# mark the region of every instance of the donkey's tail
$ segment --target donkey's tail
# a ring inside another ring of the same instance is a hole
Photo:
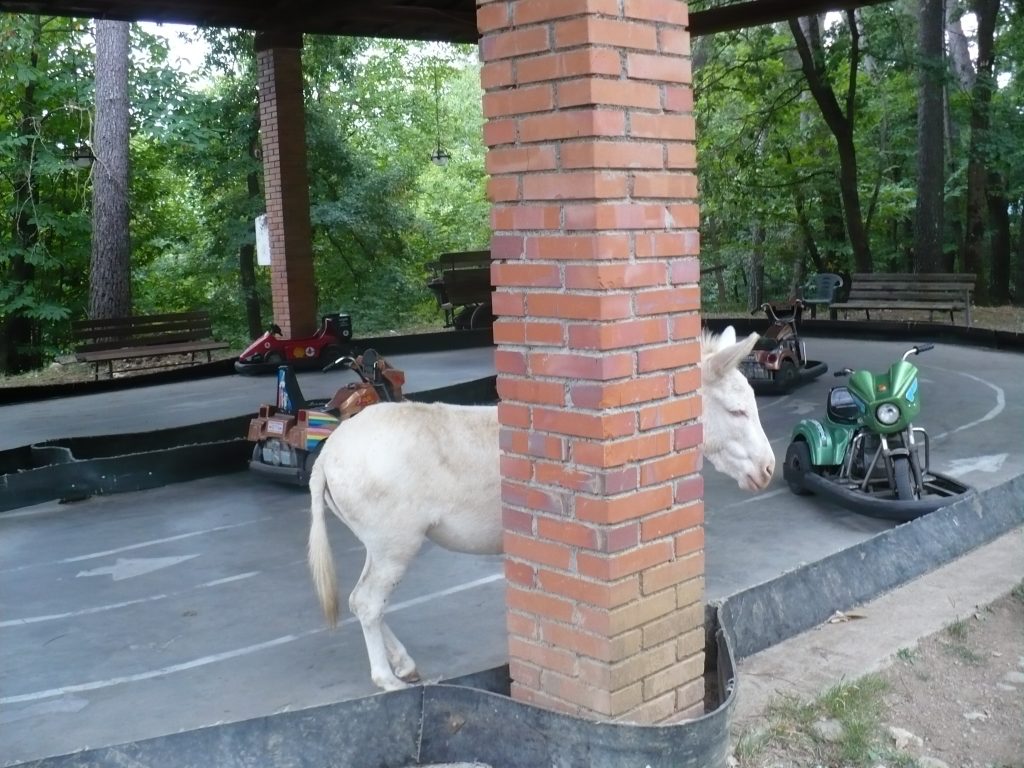
[[[325,618],[330,626],[336,626],[338,618],[338,602],[336,578],[334,562],[326,527],[325,514],[326,501],[325,497],[328,492],[322,457],[315,462],[310,477],[309,484],[311,496],[311,525],[308,544],[308,562],[312,578]]]

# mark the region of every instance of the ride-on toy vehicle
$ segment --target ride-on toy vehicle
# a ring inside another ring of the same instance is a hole
[[[403,399],[404,372],[393,367],[374,350],[368,349],[357,357],[345,356],[324,366],[326,371],[341,367],[354,371],[361,379],[339,388],[331,399],[307,400],[303,397],[293,367],[286,365],[279,366],[277,373],[277,396],[275,405],[264,404],[250,423],[246,439],[255,443],[249,466],[251,470],[277,480],[303,485],[307,484],[313,464],[324,441],[339,424],[367,407],[382,401],[397,401]]]
[[[323,316],[320,327],[313,336],[298,338],[282,338],[282,331],[276,324],[248,346],[239,356],[234,365],[236,372],[243,374],[263,373],[276,370],[278,366],[286,363],[297,368],[306,369],[326,365],[340,358],[350,350],[352,338],[352,320],[347,313],[331,313]]]
[[[740,365],[741,371],[754,388],[784,392],[799,384],[817,377],[828,370],[827,363],[807,359],[805,345],[798,335],[798,326],[804,306],[800,299],[794,299],[789,313],[780,315],[775,306],[769,303],[762,304],[759,309],[766,314],[771,324],[758,340],[753,350]]]
[[[897,521],[908,521],[951,503],[973,489],[955,479],[932,471],[929,464],[930,454],[928,432],[912,423],[921,411],[918,370],[907,358],[934,348],[932,344],[920,344],[909,349],[883,373],[845,368],[834,375],[849,376],[848,386],[836,386],[829,391],[825,419],[804,419],[795,426],[784,464],[784,479],[795,494],[813,493],[828,496],[856,512]]]

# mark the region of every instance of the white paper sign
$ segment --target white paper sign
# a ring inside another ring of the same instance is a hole
[[[255,218],[255,233],[257,265],[268,266],[271,264],[271,247],[266,214],[261,214]]]

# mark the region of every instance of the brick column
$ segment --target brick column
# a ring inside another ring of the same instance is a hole
[[[300,34],[277,35],[261,34],[256,39],[259,80],[260,133],[264,171],[266,210],[272,257],[271,280],[274,321],[280,326],[285,337],[311,335],[318,327],[317,302],[312,255],[301,55],[302,39]]]
[[[674,0],[478,0],[493,236],[494,332],[499,380],[509,648],[514,698],[592,719],[662,724],[703,713],[703,513],[700,459],[698,211],[687,4]]]

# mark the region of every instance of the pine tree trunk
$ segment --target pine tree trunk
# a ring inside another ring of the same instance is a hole
[[[992,172],[988,180],[987,189],[987,204],[991,229],[990,247],[991,251],[991,266],[989,288],[989,299],[993,304],[1001,305],[1010,303],[1011,245],[1011,234],[1009,210],[1009,202],[1005,194],[1005,179],[999,174]]]
[[[92,257],[91,262],[89,315],[93,318],[128,316],[132,310],[129,223],[129,108],[128,85],[129,27],[128,22],[97,20],[96,25],[96,111],[93,145],[95,160],[93,167]]]
[[[976,78],[972,91],[970,125],[971,131],[967,177],[967,202],[964,256],[964,270],[977,276],[976,300],[978,304],[988,303],[988,273],[985,262],[985,244],[987,232],[987,186],[988,174],[984,154],[990,126],[990,108],[994,86],[994,30],[1000,0],[977,0],[972,4],[977,17],[977,45],[978,49]]]
[[[753,311],[764,302],[764,267],[766,234],[765,229],[760,221],[753,225],[752,249],[750,260],[747,303],[749,311]]]
[[[257,286],[255,265],[256,261],[255,246],[247,243],[239,249],[239,264],[240,286],[246,314],[249,338],[254,339],[263,333],[260,304]],[[254,169],[246,178],[248,198],[255,200],[261,198],[258,175]],[[250,138],[249,151],[250,157],[256,158],[259,139],[258,134],[259,119],[257,111],[254,120],[253,133]]]
[[[942,88],[944,68],[944,28],[943,0],[920,0],[919,31],[918,113],[917,118],[918,141],[917,168],[918,172],[914,238],[914,271],[925,273],[943,271],[943,201],[944,173]]]

